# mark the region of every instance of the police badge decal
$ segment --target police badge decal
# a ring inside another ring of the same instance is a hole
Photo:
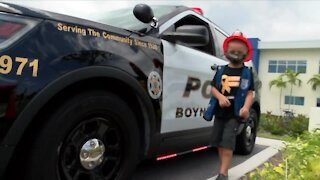
[[[249,86],[249,80],[247,79],[242,79],[240,84],[240,88],[243,89],[243,90],[248,88]]]
[[[149,95],[154,99],[158,99],[161,95],[162,91],[162,82],[161,77],[158,72],[154,71],[153,71],[149,74],[148,78],[148,82],[147,83]]]

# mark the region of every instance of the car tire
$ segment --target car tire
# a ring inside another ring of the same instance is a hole
[[[246,155],[250,154],[253,150],[255,145],[258,117],[257,113],[254,109],[250,109],[250,113],[249,117],[245,123],[244,122],[244,127],[239,135],[237,136],[236,143],[235,153],[238,154],[242,155]]]
[[[85,179],[118,179],[116,180],[128,179],[135,167],[138,160],[138,153],[140,145],[137,123],[134,115],[130,108],[121,98],[112,93],[96,90],[79,94],[68,100],[57,108],[49,117],[47,121],[31,142],[31,149],[27,155],[27,162],[25,166],[25,172],[24,179],[31,180],[39,179],[54,180],[65,180],[74,179],[78,180]]]

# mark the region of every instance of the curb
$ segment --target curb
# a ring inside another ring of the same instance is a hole
[[[256,154],[242,163],[230,169],[229,170],[229,180],[236,180],[241,178],[242,177],[247,173],[252,171],[256,168],[260,166],[278,153],[284,146],[284,142],[279,140],[270,139],[257,137],[256,140],[256,144],[260,145],[269,146],[269,147],[262,151]],[[217,175],[208,179],[206,180],[215,180],[217,177]]]

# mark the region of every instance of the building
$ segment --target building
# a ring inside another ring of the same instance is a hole
[[[253,46],[253,62],[256,67],[258,67],[258,73],[262,83],[261,90],[261,112],[264,113],[270,112],[277,115],[282,114],[283,116],[283,110],[292,109],[295,114],[302,114],[308,116],[310,111],[310,108],[320,106],[320,87],[315,91],[311,89],[311,84],[307,84],[308,80],[315,74],[320,74],[320,41],[307,41],[285,42],[263,42],[256,38],[251,38],[250,40]],[[292,96],[290,96],[290,88],[289,84],[285,89],[282,90],[282,96],[280,99],[280,89],[276,87],[269,88],[269,82],[277,77],[286,71],[286,69],[291,69],[296,72],[301,72],[301,74],[297,77],[303,81],[300,87],[294,86],[292,92]],[[280,100],[281,102],[281,112],[280,109]]]

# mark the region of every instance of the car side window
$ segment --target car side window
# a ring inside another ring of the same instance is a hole
[[[215,56],[216,54],[213,38],[211,31],[208,24],[197,17],[193,15],[188,15],[190,16],[187,16],[178,21],[167,29],[167,30],[164,31],[164,33],[169,32],[175,32],[178,27],[185,25],[201,25],[205,26],[208,30],[209,34],[209,42],[207,45],[203,46],[189,46],[188,47],[201,51],[208,54],[213,55]],[[180,45],[188,46],[183,44]],[[177,42],[177,44],[181,44],[178,42]]]
[[[223,50],[223,44],[224,40],[228,37],[225,34],[218,30],[219,29],[214,28],[214,32],[216,36],[216,40],[218,44],[218,52],[217,57],[224,59],[225,59],[224,53]]]

